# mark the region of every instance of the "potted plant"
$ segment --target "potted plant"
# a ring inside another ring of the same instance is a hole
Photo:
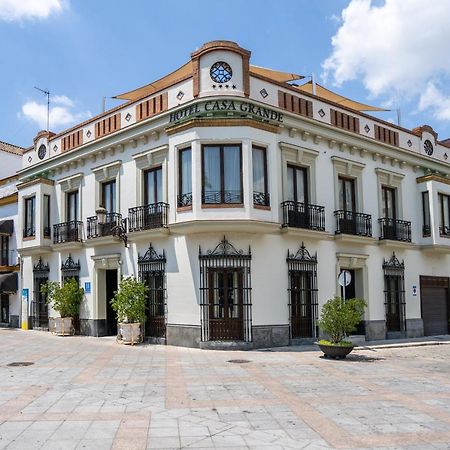
[[[56,317],[53,319],[54,327],[53,332],[58,335],[65,336],[73,334],[74,330],[73,326],[74,318],[79,315],[79,308],[84,296],[84,292],[83,288],[79,287],[78,282],[73,278],[69,278],[61,286],[59,282],[49,281],[41,286],[41,292],[46,295],[47,303],[51,305],[52,308],[60,314],[60,317]]]
[[[366,303],[363,299],[354,298],[345,300],[339,297],[328,300],[322,308],[321,315],[318,323],[320,330],[328,336],[329,340],[322,339],[318,343],[320,348],[326,357],[339,358],[344,358],[353,350],[354,346],[352,342],[345,340],[346,336],[350,333],[356,330],[356,326],[361,320]]]
[[[118,341],[127,344],[135,344],[143,341],[143,329],[142,325],[145,321],[146,300],[146,296],[148,288],[144,283],[137,280],[133,277],[126,277],[121,279],[118,290],[111,301],[112,308],[115,311],[118,323]]]

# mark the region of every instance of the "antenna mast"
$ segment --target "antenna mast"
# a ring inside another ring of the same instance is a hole
[[[49,132],[49,119],[50,101],[50,94],[49,90],[45,90],[35,86],[34,88],[42,92],[43,94],[47,96],[47,132]]]

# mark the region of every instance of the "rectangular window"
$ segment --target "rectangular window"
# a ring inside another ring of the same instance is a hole
[[[204,145],[202,153],[202,171],[203,175],[202,184],[202,204],[240,204],[243,202],[242,185],[241,145]]]
[[[254,205],[266,206],[270,206],[270,200],[268,190],[267,165],[267,160],[266,149],[261,147],[253,146],[252,151],[253,182],[253,201]]]
[[[350,178],[338,177],[339,195],[339,210],[350,212],[356,212],[356,201],[355,184],[355,180]]]
[[[443,194],[438,194],[440,213],[440,219],[439,226],[440,236],[450,236],[450,196]]]
[[[431,234],[430,214],[429,195],[428,191],[424,192],[422,192],[422,196],[423,218],[423,236],[428,238]]]
[[[107,213],[116,213],[116,180],[112,180],[107,182],[102,183],[102,187],[101,192],[102,193],[101,202],[102,206],[106,209]]]
[[[177,207],[192,206],[192,154],[190,146],[189,148],[181,149],[179,152],[179,179]]]
[[[76,191],[68,192],[66,196],[67,201],[66,214],[66,220],[69,222],[78,220],[78,190]]]
[[[43,198],[43,231],[44,237],[45,237],[49,238],[51,234],[50,215],[50,196],[48,195],[44,195]]]
[[[306,168],[288,165],[287,170],[287,200],[301,203],[308,204],[308,191],[307,172]]]
[[[9,264],[9,236],[7,235],[1,235],[1,244],[0,265],[3,266],[8,266]]]
[[[390,187],[382,186],[382,218],[397,219],[396,208],[396,189]]]
[[[151,169],[144,172],[144,205],[154,204],[157,203],[162,202],[162,167]]]
[[[24,222],[23,237],[34,237],[36,232],[35,227],[35,197],[25,198],[24,218]]]

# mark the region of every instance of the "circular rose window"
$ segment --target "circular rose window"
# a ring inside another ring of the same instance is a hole
[[[427,155],[431,156],[433,153],[433,146],[430,140],[425,140],[424,145],[424,150]]]
[[[220,61],[213,64],[210,69],[210,73],[211,79],[215,82],[220,84],[228,82],[232,77],[232,69],[228,63]]]
[[[43,144],[39,147],[38,152],[38,156],[41,160],[45,158],[46,154],[46,146]]]

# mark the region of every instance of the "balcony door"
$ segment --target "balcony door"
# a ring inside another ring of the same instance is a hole
[[[293,227],[305,228],[309,228],[310,220],[310,212],[307,206],[309,202],[308,181],[307,169],[302,167],[288,165],[287,170],[287,199],[290,204],[288,216],[289,225]]]
[[[383,228],[383,234],[385,239],[391,239],[396,240],[397,236],[401,235],[401,231],[396,229],[398,226],[397,222],[396,199],[396,189],[386,186],[382,186],[382,215],[384,219]]]
[[[314,337],[314,303],[313,296],[315,291],[313,289],[313,271],[291,271],[290,276],[290,292],[291,334],[292,338],[307,338]]]
[[[148,205],[158,203],[163,201],[162,190],[162,167],[156,168],[144,171],[144,205]]]
[[[108,214],[116,213],[116,180],[112,180],[107,182],[102,183],[102,193],[101,204],[106,210]]]
[[[339,206],[340,214],[338,228],[341,233],[350,234],[356,234],[357,225],[356,220],[356,198],[355,179],[342,177],[338,177],[339,195]]]

